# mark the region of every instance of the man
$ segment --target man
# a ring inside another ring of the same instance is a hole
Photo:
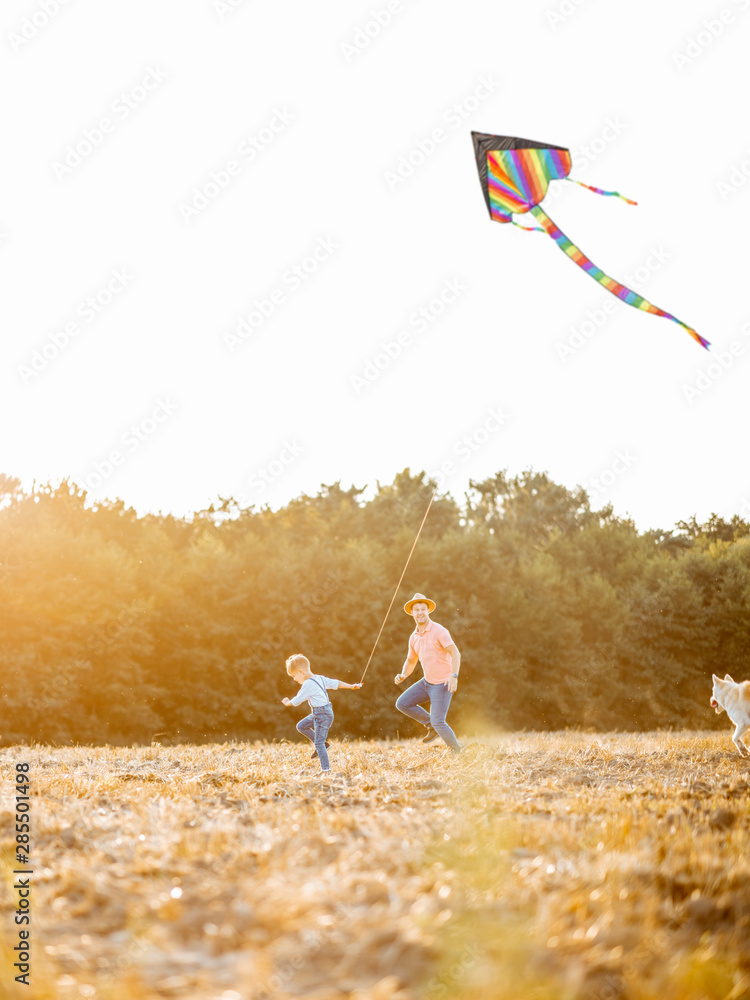
[[[404,607],[404,612],[414,617],[416,627],[409,640],[409,651],[401,671],[395,678],[395,683],[400,684],[413,671],[419,659],[425,676],[415,683],[398,698],[395,706],[399,711],[427,727],[428,731],[421,742],[431,744],[439,735],[451,750],[458,752],[462,749],[449,725],[445,721],[451,699],[457,688],[460,665],[460,654],[447,629],[438,623],[432,622],[429,616],[435,609],[436,604],[418,592]],[[428,702],[430,706],[429,714],[421,705]]]

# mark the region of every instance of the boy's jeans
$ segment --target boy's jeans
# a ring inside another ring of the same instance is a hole
[[[457,751],[461,749],[454,733],[445,721],[452,694],[445,683],[431,684],[423,678],[405,691],[397,700],[395,708],[425,726],[431,726],[450,748]],[[420,705],[429,700],[430,704],[430,714]]]
[[[305,717],[297,724],[296,729],[313,743],[317,751],[322,770],[326,771],[330,770],[329,758],[325,745],[326,739],[334,718],[332,706],[328,704],[320,707],[313,706],[311,714]]]

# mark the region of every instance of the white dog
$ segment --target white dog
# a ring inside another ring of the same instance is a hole
[[[722,711],[726,711],[731,721],[736,727],[732,739],[739,753],[743,756],[749,756],[748,749],[745,745],[743,738],[750,729],[750,681],[734,682],[730,675],[726,674],[723,680],[712,674],[713,690],[710,704],[719,715]]]

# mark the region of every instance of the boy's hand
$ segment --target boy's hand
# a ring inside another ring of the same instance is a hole
[[[291,705],[291,700],[287,697],[286,697],[282,700],[282,704],[288,707],[289,706]]]
[[[394,683],[396,684],[400,684],[405,678],[403,674],[399,673],[394,679]]]
[[[364,683],[360,682],[353,685],[352,684],[353,689],[361,689]]]

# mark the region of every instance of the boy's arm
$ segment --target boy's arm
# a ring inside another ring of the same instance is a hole
[[[305,690],[306,685],[308,685],[309,681],[304,681],[297,695],[290,699],[287,698],[283,699],[282,703],[288,706],[292,706],[297,707],[308,698],[310,693],[309,688]]]
[[[340,680],[326,677],[324,680],[327,688],[338,689],[348,689],[352,690],[361,688],[363,683],[355,684],[350,684]]]

